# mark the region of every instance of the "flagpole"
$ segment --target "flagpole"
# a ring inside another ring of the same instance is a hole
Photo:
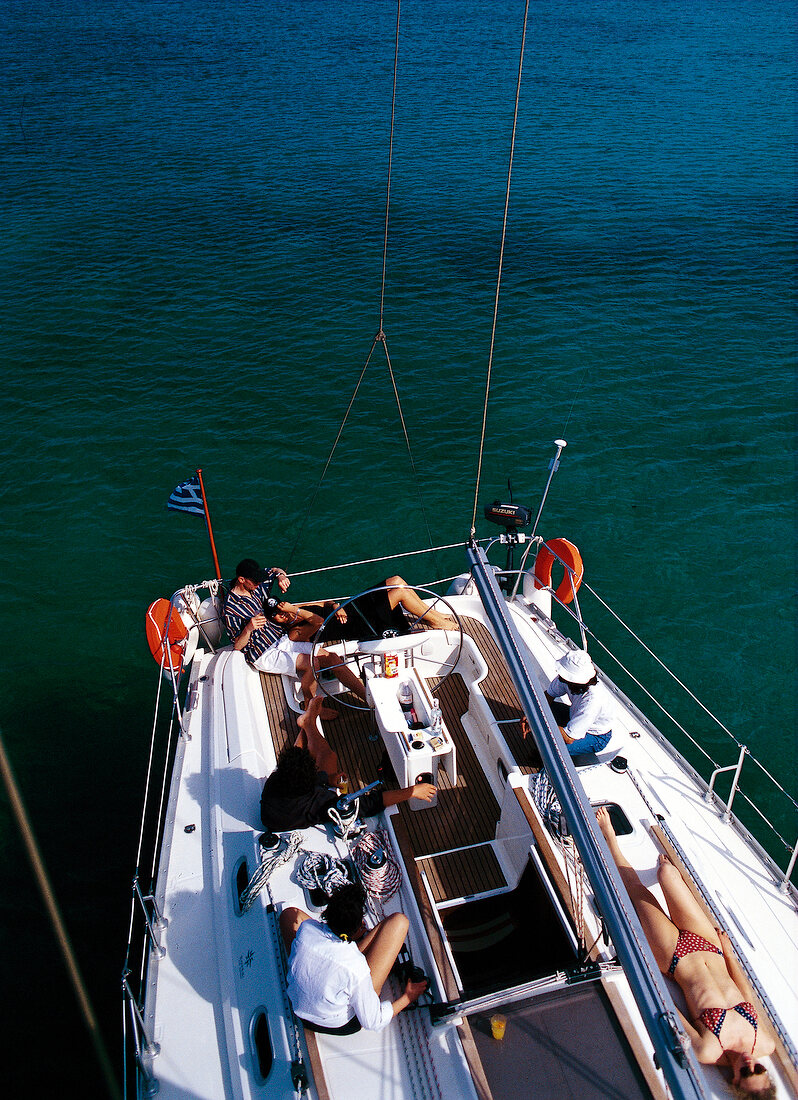
[[[196,472],[199,479],[204,512],[214,563],[217,579],[221,581],[221,574],[211,523],[203,481],[201,468],[197,468]]]

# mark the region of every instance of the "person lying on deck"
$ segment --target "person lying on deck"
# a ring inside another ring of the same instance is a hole
[[[299,732],[293,746],[286,746],[279,755],[275,769],[266,780],[261,797],[261,818],[264,828],[273,833],[312,827],[329,822],[328,811],[339,800],[338,792],[334,789],[341,777],[341,770],[337,756],[318,728],[317,720],[321,710],[322,696],[315,696],[298,720]],[[434,798],[437,788],[431,783],[417,783],[410,787],[391,791],[371,791],[360,800],[360,817],[377,815],[385,808],[415,798],[428,802]]]
[[[736,1096],[773,1100],[777,1092],[765,1068],[757,1059],[771,1054],[775,1048],[775,1037],[768,1024],[760,1019],[753,1004],[754,992],[733,951],[728,934],[714,927],[694,897],[676,866],[665,855],[660,856],[657,876],[670,914],[664,911],[655,897],[642,883],[636,871],[622,853],[607,808],[601,807],[596,810],[598,822],[641,923],[660,970],[677,982],[685,996],[689,1020],[679,1013],[698,1060],[703,1063],[729,1067],[732,1075],[732,1087]]]
[[[349,1035],[364,1029],[377,1031],[386,1027],[397,1014],[416,1001],[426,989],[428,981],[407,981],[403,993],[394,1001],[380,1000],[379,995],[403,945],[409,926],[408,918],[402,913],[391,914],[367,932],[364,923],[365,893],[360,885],[350,884],[335,890],[323,914],[324,924],[297,907],[285,907],[280,916],[280,926],[289,955],[287,993],[297,1016],[309,1030],[330,1034]]]
[[[280,601],[272,593],[275,584],[283,594],[291,583],[284,570],[278,568],[262,569],[254,559],[243,559],[236,567],[236,574],[224,604],[223,617],[235,649],[243,652],[248,663],[257,671],[299,676],[305,707],[318,689],[316,673],[319,669],[329,669],[344,686],[365,701],[365,688],[360,678],[335,655],[318,646],[311,665],[312,643],[306,639],[291,638],[288,629],[282,624],[271,620],[268,615]],[[324,716],[330,720],[338,715],[330,709]]]
[[[308,602],[297,605],[284,601],[270,613],[272,621],[287,630],[289,638],[298,642],[307,642],[314,638],[326,619],[334,612],[335,616],[326,626],[323,636],[326,641],[348,640],[367,641],[383,638],[389,630],[405,635],[411,629],[417,629],[416,624],[429,629],[454,630],[457,626],[452,618],[427,606],[411,586],[398,574],[385,579],[344,607],[333,601]]]

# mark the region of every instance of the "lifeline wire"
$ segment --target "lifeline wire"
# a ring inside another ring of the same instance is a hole
[[[492,370],[499,301],[501,287],[512,172],[517,126],[518,112],[529,7],[529,0],[526,0],[517,81],[510,153],[508,168],[499,261],[495,294],[489,356],[486,378],[485,392],[475,488],[474,501],[470,533],[470,538],[474,538],[480,486]]]

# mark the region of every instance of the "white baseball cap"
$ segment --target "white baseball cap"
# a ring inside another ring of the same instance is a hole
[[[587,684],[597,674],[592,661],[587,652],[578,649],[570,651],[557,663],[559,677],[566,682],[581,685]]]

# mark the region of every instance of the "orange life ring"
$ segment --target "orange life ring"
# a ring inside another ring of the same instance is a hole
[[[552,569],[554,562],[558,559],[567,566],[562,580],[555,593],[558,600],[565,604],[569,604],[580,587],[584,571],[583,563],[579,552],[575,545],[563,538],[555,538],[549,540],[541,546],[536,557],[534,568],[535,588],[550,587],[552,579]],[[573,576],[573,589],[571,582],[571,576]],[[574,574],[569,573],[569,568]]]
[[[165,674],[173,670],[175,675],[179,676],[182,670],[185,647],[188,630],[177,609],[173,607],[169,600],[161,598],[152,603],[146,612],[146,634],[150,650],[157,663],[163,667]],[[163,652],[167,643],[169,647],[168,653]]]

